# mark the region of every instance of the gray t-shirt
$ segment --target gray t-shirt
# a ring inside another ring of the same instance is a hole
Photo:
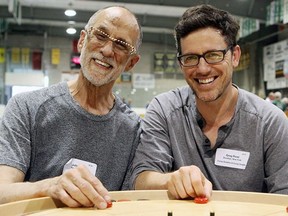
[[[79,159],[97,164],[97,170],[96,175],[108,190],[116,190],[127,189],[129,176],[127,174],[137,146],[139,142],[140,130],[140,117],[124,104],[119,97],[116,97],[113,109],[106,115],[100,116],[91,114],[81,107],[73,98],[69,92],[67,83],[63,82],[58,84],[32,92],[19,94],[10,99],[6,107],[0,123],[0,164],[4,164],[21,170],[25,175],[25,181],[35,181],[60,175],[66,162],[73,158]]]
[[[279,193],[288,194],[288,121],[284,113],[274,105],[267,102],[255,95],[244,90],[238,88],[239,94],[235,114],[231,121],[219,128],[217,141],[215,146],[211,149],[209,139],[204,135],[201,129],[204,126],[205,122],[196,108],[195,100],[195,96],[190,87],[186,86],[161,94],[152,100],[145,115],[142,127],[141,141],[136,152],[133,164],[130,187],[133,188],[138,174],[146,170],[164,173],[177,170],[183,166],[195,165],[199,167],[207,178],[212,182],[214,190],[223,190],[246,191]],[[229,162],[227,158],[219,165],[215,165],[215,158],[217,149],[234,152],[236,157],[240,157],[241,163],[245,164],[245,158],[249,154],[245,169],[235,162],[231,163],[232,167],[223,166],[223,163]],[[243,151],[246,156],[238,155]]]

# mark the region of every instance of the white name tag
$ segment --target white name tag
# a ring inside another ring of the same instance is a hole
[[[76,167],[81,164],[85,165],[89,170],[92,174],[93,175],[95,176],[97,167],[98,166],[94,163],[89,162],[82,160],[74,158],[71,158],[64,166],[63,170],[63,174],[66,170],[72,169]]]
[[[226,149],[222,148],[219,148],[216,150],[215,165],[220,166],[233,168],[240,169],[245,169],[250,155],[250,154],[251,153],[242,151]]]

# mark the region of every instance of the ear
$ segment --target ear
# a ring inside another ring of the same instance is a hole
[[[84,41],[86,34],[87,33],[83,30],[81,30],[80,37],[78,41],[77,48],[79,53],[80,51],[81,53],[82,46],[83,48]]]
[[[136,64],[140,59],[140,55],[132,55],[134,56],[130,57],[130,59],[127,64],[126,63],[125,71],[130,71]]]
[[[240,60],[241,54],[241,49],[239,45],[237,45],[233,48],[232,59],[232,64],[234,68],[238,66]]]

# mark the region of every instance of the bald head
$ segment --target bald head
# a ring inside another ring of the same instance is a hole
[[[142,34],[141,27],[136,16],[129,10],[127,8],[120,6],[110,6],[99,10],[92,15],[89,20],[86,26],[85,25],[85,29],[89,29],[89,27],[93,27],[98,20],[99,18],[103,17],[103,13],[107,17],[112,24],[116,26],[120,24],[121,22],[122,27],[126,28],[131,31],[131,30],[136,31],[137,35],[136,50],[138,50],[141,44],[142,40]]]

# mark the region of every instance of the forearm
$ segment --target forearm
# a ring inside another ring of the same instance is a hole
[[[48,196],[46,193],[48,185],[51,184],[49,179],[33,183],[29,182],[6,183],[0,184],[0,204],[27,199],[37,198],[39,197]]]
[[[171,175],[170,173],[160,173],[152,171],[145,171],[138,175],[138,176],[135,183],[135,189],[138,190],[151,190],[155,189],[159,190],[163,189],[164,190],[168,189],[168,185],[167,185]]]

